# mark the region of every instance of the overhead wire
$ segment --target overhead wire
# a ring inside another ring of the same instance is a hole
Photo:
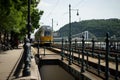
[[[49,18],[56,8],[57,8],[60,1],[61,0],[57,0],[54,6],[53,5],[53,9],[49,12],[45,18]],[[81,4],[86,0],[80,0],[78,3],[73,6],[73,8],[77,8],[75,7],[79,8],[77,7],[80,6],[80,4]],[[66,15],[64,14],[68,14],[68,11],[64,12],[63,15],[62,13],[60,17]],[[70,1],[71,0],[69,0],[69,1]]]
[[[59,3],[59,0],[57,0],[53,8],[46,17],[48,18],[48,16],[49,18],[52,13],[57,7]]]

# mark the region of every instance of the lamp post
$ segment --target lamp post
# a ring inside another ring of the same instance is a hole
[[[71,65],[71,47],[72,49],[71,44],[71,10],[73,10],[77,11],[77,17],[79,15],[78,10],[79,9],[71,9],[71,5],[69,3],[69,38],[68,36],[69,44],[69,63],[67,64]]]
[[[30,8],[31,0],[28,0],[28,21],[27,25],[28,33],[28,38],[30,41],[30,37],[31,33],[30,35],[31,31],[31,21],[30,12]]]
[[[23,47],[24,47],[24,65],[25,63],[23,71],[23,76],[30,76],[31,74],[30,68],[31,54],[31,50],[30,37],[31,33],[30,35],[31,29],[31,23],[30,12],[30,8],[31,0],[28,0],[28,22],[26,27],[27,27],[28,31],[27,35],[28,33],[28,38],[25,38],[25,43]]]

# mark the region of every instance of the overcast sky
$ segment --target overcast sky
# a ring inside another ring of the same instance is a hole
[[[66,24],[68,24],[69,20],[69,13],[68,15],[69,9],[69,4],[71,4],[71,8],[74,9],[79,9],[79,16],[76,15],[77,11],[72,10],[71,12],[71,16],[72,22],[84,20],[95,19],[104,19],[115,18],[119,18],[120,20],[120,0],[41,0],[37,8],[40,10],[43,10],[44,12],[43,16],[41,18],[40,22],[44,25],[50,25],[51,27],[52,23],[52,17],[53,19],[54,24],[53,25],[54,31],[61,29],[59,28],[63,26]]]

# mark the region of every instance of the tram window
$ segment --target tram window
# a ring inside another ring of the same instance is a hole
[[[51,34],[51,32],[49,31],[45,31],[44,34],[46,36],[50,36]]]

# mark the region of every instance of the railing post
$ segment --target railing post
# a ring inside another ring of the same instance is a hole
[[[46,47],[44,45],[44,57],[45,55],[45,51]]]
[[[24,47],[24,63],[23,76],[30,76],[31,72],[30,71],[30,67],[31,55],[30,56],[31,52],[30,54],[31,50],[30,52],[31,49],[30,48],[31,46],[29,42],[29,39],[25,39],[25,43],[23,47]]]
[[[72,57],[72,64],[74,60],[73,48],[71,49],[72,51],[71,50]]]
[[[69,59],[68,64],[71,65],[71,58],[72,54],[71,49],[71,45],[70,47],[71,43],[69,46]]]
[[[100,64],[100,60],[101,56],[102,55],[98,54],[98,74],[99,76],[101,71]]]
[[[38,59],[40,57],[39,50],[39,43],[40,41],[38,39]]]
[[[85,46],[84,48],[85,44],[84,46],[85,41],[84,40],[84,36],[82,36],[82,63],[81,72],[82,72],[86,71],[84,69],[84,50]]]
[[[80,64],[80,49],[78,49],[78,64]]]
[[[86,60],[86,68],[88,69],[89,64],[88,63],[88,59],[89,61],[88,56],[88,52],[86,52],[87,59]]]
[[[109,54],[109,40],[110,42],[109,37],[109,33],[107,33],[106,36],[106,49],[105,60],[106,62],[105,67],[106,65],[105,70],[105,80],[109,80],[109,74],[110,76],[109,69],[109,58],[108,60]]]
[[[67,53],[67,57],[66,55],[67,59],[69,58],[68,54],[68,50],[67,39],[65,42],[65,49]]]
[[[94,46],[95,42],[93,37],[92,42],[92,57],[94,57]]]
[[[116,43],[116,48],[117,52],[119,49],[118,45],[119,47],[118,42],[118,40]]]
[[[116,61],[116,71],[115,80],[119,80],[118,77],[119,76],[118,69],[118,62],[119,64],[118,57],[118,56],[117,53],[115,57]]]
[[[77,39],[75,39],[75,51],[76,53],[77,43]]]
[[[64,53],[63,50],[63,44],[64,42],[62,37],[62,43],[61,54],[61,60],[63,60]]]
[[[71,49],[71,38],[70,36],[69,43],[69,59],[68,64],[71,65],[71,54],[72,56]]]

